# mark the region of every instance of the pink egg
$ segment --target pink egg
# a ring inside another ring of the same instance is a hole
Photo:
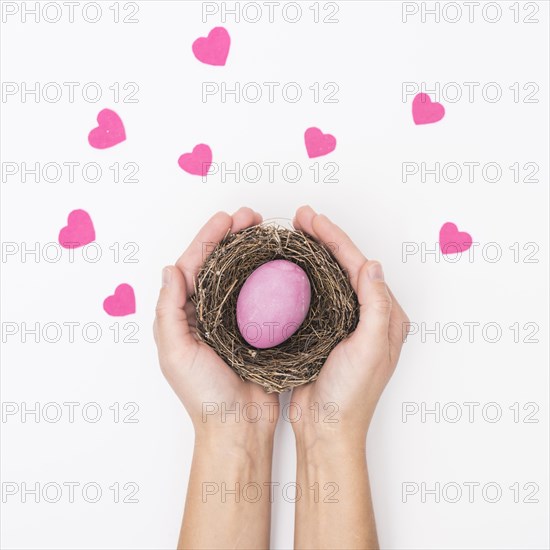
[[[295,333],[304,320],[309,310],[311,294],[310,282],[304,270],[292,262],[285,260],[274,260],[266,263],[257,268],[249,277],[244,284],[238,296],[236,312],[239,330],[246,342],[257,348],[263,349],[275,346],[283,342]]]

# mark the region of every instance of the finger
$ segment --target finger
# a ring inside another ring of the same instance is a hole
[[[366,261],[365,257],[345,232],[335,224],[326,216],[322,214],[318,214],[309,206],[299,207],[296,213],[295,220],[295,227],[307,233],[324,245],[332,252],[340,265],[347,273],[353,288],[357,293],[357,279],[359,271]]]
[[[407,315],[393,293],[388,286],[388,291],[392,300],[392,317],[396,316],[395,317],[395,322],[399,324],[401,332],[403,332],[403,325],[409,323],[409,320]]]
[[[195,337],[196,326],[197,322],[196,317],[196,308],[194,304],[188,299],[184,307],[184,312],[186,313],[188,325],[190,329]]]
[[[357,294],[360,307],[360,316],[357,328],[350,337],[349,341],[360,350],[370,353],[378,351],[388,352],[389,336],[389,328],[392,309],[392,300],[385,282],[381,263],[374,261],[367,261],[360,270],[358,277],[358,290]]]
[[[293,221],[294,227],[307,233],[329,249],[335,256],[341,267],[347,272],[353,287],[357,292],[357,277],[359,270],[366,260],[364,256],[353,243],[347,234],[332,222],[327,216],[318,214],[309,206],[302,206],[297,210],[296,215]]]
[[[185,251],[176,262],[176,266],[182,271],[185,278],[185,284],[187,291],[187,295],[191,295],[194,291],[194,279],[203,263],[206,258],[214,248],[225,236],[231,229],[233,221],[231,216],[225,212],[218,212],[211,217],[209,221],[205,224]]]
[[[324,243],[334,255],[339,264],[347,273],[353,288],[357,292],[359,272],[367,260],[359,249],[342,229],[331,221],[327,216],[320,214],[313,218],[312,224],[314,231],[320,242]]]
[[[392,298],[392,312],[390,320],[389,335],[390,348],[392,360],[396,363],[399,358],[400,353],[404,343],[410,330],[410,321],[407,315],[393,297],[393,294],[389,291]]]
[[[353,288],[357,291],[356,285],[357,277],[359,271],[367,259],[352,241],[348,235],[324,215],[317,215],[315,211],[309,206],[303,206],[298,209],[293,222],[294,227],[303,231],[309,234],[327,246],[335,256],[342,268],[346,270],[352,283]],[[401,317],[407,317],[401,306],[389,288],[388,288],[392,301],[392,311],[399,313]]]
[[[233,219],[231,230],[234,233],[257,224],[261,223],[261,216],[248,207],[242,207],[234,213],[232,217]]]
[[[304,231],[306,233],[317,239],[317,237],[314,233],[312,224],[313,218],[318,214],[308,205],[299,207],[297,210],[293,222],[295,229]]]
[[[187,298],[185,278],[179,268],[175,266],[169,266],[164,268],[162,277],[163,283],[159,296],[156,309],[156,315],[154,329],[160,359],[171,363],[175,360],[181,360],[189,358],[196,348],[196,342],[190,330],[185,309]]]

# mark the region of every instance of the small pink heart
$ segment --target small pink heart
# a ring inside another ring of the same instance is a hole
[[[192,46],[192,50],[196,58],[203,63],[216,66],[224,66],[228,57],[230,46],[230,35],[224,27],[215,27],[210,32],[207,37],[201,37],[195,40]]]
[[[442,119],[445,114],[445,110],[442,104],[436,102],[432,102],[428,94],[423,93],[419,93],[414,98],[412,106],[413,119],[416,125],[434,123]]]
[[[58,240],[61,246],[68,249],[81,247],[87,245],[95,240],[95,230],[91,219],[88,213],[83,210],[73,210],[68,217],[68,224],[60,230]]]
[[[439,235],[439,243],[442,254],[456,254],[468,250],[472,245],[472,237],[466,232],[459,232],[457,226],[451,222],[447,222],[441,227]]]
[[[126,138],[125,130],[121,119],[114,111],[107,109],[103,109],[97,116],[98,127],[91,130],[88,136],[89,144],[93,147],[99,149],[106,149],[124,141]]]
[[[103,308],[108,315],[115,316],[125,316],[136,312],[135,294],[133,288],[127,284],[121,284],[116,287],[114,294],[106,298],[103,303]]]
[[[305,138],[305,145],[309,158],[313,158],[326,155],[333,151],[336,146],[336,138],[330,134],[325,134],[318,128],[312,127],[307,129],[304,136]]]
[[[185,171],[193,175],[206,176],[212,163],[212,152],[209,146],[205,144],[199,144],[193,148],[192,153],[186,153],[181,155],[178,160],[179,166]]]

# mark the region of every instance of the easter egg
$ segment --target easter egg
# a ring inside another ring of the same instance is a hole
[[[246,342],[255,347],[261,349],[273,347],[285,341],[295,333],[303,322],[309,310],[311,295],[310,282],[304,270],[294,263],[286,260],[273,260],[261,265],[247,279],[241,289],[237,301],[236,314],[239,330]]]

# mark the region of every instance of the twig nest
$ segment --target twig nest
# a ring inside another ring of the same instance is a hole
[[[357,298],[346,275],[329,250],[301,231],[291,230],[275,225],[258,225],[225,237],[211,252],[197,276],[193,298],[197,315],[197,331],[200,339],[213,348],[241,378],[252,381],[264,387],[267,392],[282,392],[315,380],[331,350],[357,327],[359,312]],[[258,349],[244,340],[239,330],[236,313],[238,296],[247,279],[258,267],[273,260],[287,260],[301,267],[307,275],[311,286],[310,308],[303,322],[292,336],[278,345],[264,349]]]

